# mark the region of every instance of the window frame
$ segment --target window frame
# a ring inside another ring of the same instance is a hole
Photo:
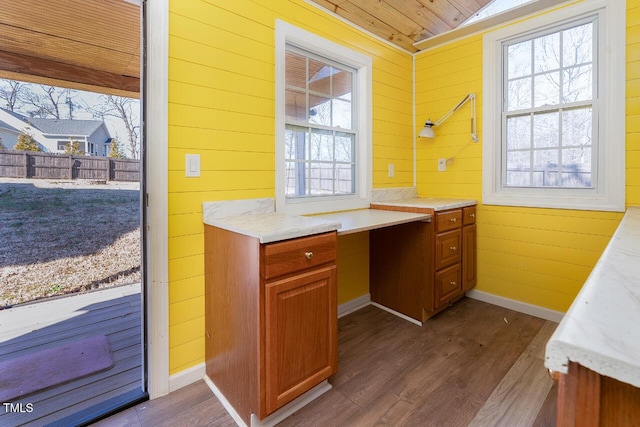
[[[276,39],[275,58],[276,70],[275,99],[276,103],[275,120],[275,176],[276,196],[275,201],[276,211],[293,214],[309,214],[343,210],[366,208],[370,205],[371,186],[372,94],[372,59],[368,56],[328,40],[280,20],[276,20]],[[357,106],[353,118],[357,130],[355,148],[355,193],[346,195],[328,195],[287,198],[285,185],[285,57],[287,45],[291,45],[338,63],[348,66],[356,70],[355,102]]]
[[[619,166],[625,162],[625,8],[623,2],[599,0],[581,2],[487,34],[483,38],[483,90],[484,94],[483,111],[485,137],[483,141],[483,204],[490,205],[536,207],[585,210],[625,211],[625,170]],[[503,53],[503,43],[527,36],[533,39],[545,31],[598,14],[597,65],[598,79],[594,85],[598,121],[593,123],[594,150],[592,154],[592,173],[595,178],[592,188],[564,188],[552,187],[544,188],[506,187],[503,183],[503,166],[505,147],[503,123],[504,72]]]

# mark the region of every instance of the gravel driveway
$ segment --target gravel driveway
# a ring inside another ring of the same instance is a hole
[[[0,308],[47,297],[140,281],[140,196],[138,183],[116,183],[96,184],[87,182],[0,178],[0,278]]]

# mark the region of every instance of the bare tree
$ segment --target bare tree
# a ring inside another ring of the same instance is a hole
[[[96,118],[103,120],[107,117],[112,117],[120,120],[123,124],[126,130],[126,141],[128,145],[127,149],[129,153],[129,157],[135,159],[139,158],[140,153],[139,146],[140,127],[139,118],[139,101],[135,99],[110,95],[101,95],[99,104],[95,105],[85,105],[84,108],[92,114]]]
[[[28,111],[32,117],[47,118],[54,118],[59,119],[66,118],[63,113],[67,107],[68,119],[73,119],[73,108],[78,105],[73,102],[75,91],[70,90],[58,87],[43,85],[38,85],[40,91],[30,91],[26,92],[24,98],[26,103],[31,105],[36,108]]]
[[[0,79],[0,100],[6,105],[0,106],[11,111],[16,111],[20,107],[23,102],[23,98],[28,90],[28,86],[25,83],[8,79]]]

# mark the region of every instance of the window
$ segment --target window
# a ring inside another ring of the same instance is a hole
[[[624,30],[622,25],[622,43],[614,29],[619,23],[607,25],[615,14],[613,7],[603,7],[604,2],[591,2],[581,7],[570,7],[545,16],[486,35],[484,40],[485,82],[485,135],[483,151],[483,203],[490,204],[581,209],[624,210],[624,169],[618,166],[624,162],[624,55],[620,64],[615,65],[616,49],[624,53]],[[604,46],[617,46],[606,53]]]
[[[368,207],[371,182],[370,158],[371,112],[371,58],[282,22],[278,21],[276,27],[277,46],[276,59],[276,210],[300,214]]]
[[[67,143],[68,145],[68,141],[58,141],[57,146],[58,144],[58,150],[60,151],[64,151],[66,148]]]

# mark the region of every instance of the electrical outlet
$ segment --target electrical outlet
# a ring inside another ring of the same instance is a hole
[[[447,159],[443,158],[439,158],[438,161],[438,171],[441,172],[446,171],[447,161]]]
[[[388,177],[394,177],[394,164],[388,164]]]

